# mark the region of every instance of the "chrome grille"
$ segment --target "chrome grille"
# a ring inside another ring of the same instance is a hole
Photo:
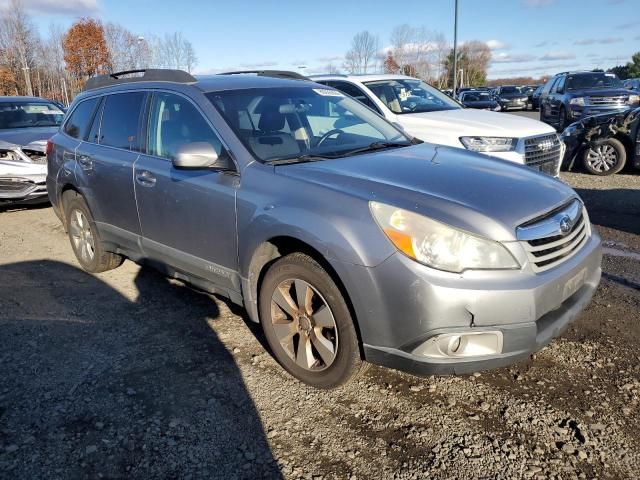
[[[549,134],[525,139],[525,164],[530,167],[547,174],[554,176],[558,175],[560,166],[562,146],[561,142],[557,134]]]
[[[518,228],[518,237],[522,242],[533,271],[537,273],[546,271],[566,261],[579,251],[587,241],[591,234],[588,217],[583,205],[578,200],[574,200],[569,205],[550,213],[544,217],[524,225]],[[561,230],[562,221],[569,221],[572,227],[566,231]]]
[[[595,105],[618,106],[623,106],[626,104],[628,97],[623,95],[619,96],[592,96],[588,97],[590,105]]]

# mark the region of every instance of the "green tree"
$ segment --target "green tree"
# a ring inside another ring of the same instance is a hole
[[[627,64],[628,71],[629,75],[629,78],[635,78],[640,77],[640,50],[632,56],[632,61]]]

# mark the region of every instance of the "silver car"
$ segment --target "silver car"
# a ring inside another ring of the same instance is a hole
[[[506,365],[528,356],[559,335],[589,302],[601,278],[601,242],[578,195],[562,182],[528,168],[460,149],[427,144],[411,138],[365,106],[336,90],[281,72],[256,72],[196,79],[183,72],[149,70],[139,77],[97,77],[75,100],[60,131],[52,139],[47,182],[50,198],[66,229],[80,266],[93,273],[119,266],[125,258],[157,267],[164,273],[223,296],[244,307],[252,320],[261,323],[272,353],[290,374],[317,388],[333,388],[355,378],[369,362],[422,374],[467,373]]]

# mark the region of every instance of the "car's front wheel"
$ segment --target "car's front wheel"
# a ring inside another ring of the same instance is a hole
[[[626,162],[626,151],[624,146],[618,139],[610,138],[588,148],[583,153],[583,160],[586,170],[593,174],[603,176],[611,175],[616,173],[623,169]]]
[[[273,354],[280,364],[292,375],[301,381],[317,388],[330,389],[347,383],[363,372],[367,364],[361,360],[358,338],[351,314],[343,296],[332,278],[314,259],[302,253],[293,253],[276,261],[265,274],[260,290],[259,302],[260,318],[266,338]]]
[[[78,261],[83,269],[92,273],[97,273],[113,269],[121,265],[124,259],[121,255],[106,251],[95,225],[94,220],[84,199],[76,193],[69,191],[64,198],[64,209],[66,216],[66,224],[71,246]]]

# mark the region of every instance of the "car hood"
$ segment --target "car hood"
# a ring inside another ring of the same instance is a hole
[[[576,195],[574,191],[562,182],[523,166],[454,148],[425,144],[417,146],[394,149],[339,159],[275,167],[278,173],[306,182],[322,185],[327,188],[346,192],[369,201],[374,200],[414,211],[456,227],[494,240],[511,241],[516,239],[516,227],[563,204]]]
[[[567,92],[570,96],[574,97],[589,96],[627,96],[634,93],[627,89],[613,89],[601,88],[599,89],[569,90]]]
[[[0,130],[0,141],[4,141],[22,146],[25,146],[37,141],[43,141],[46,145],[46,141],[54,135],[58,131],[58,127],[37,127],[33,128],[4,129]]]
[[[409,133],[423,140],[438,143],[444,143],[445,138],[454,139],[455,143],[446,143],[452,146],[462,147],[459,141],[460,136],[499,136],[520,138],[538,135],[554,133],[556,131],[552,127],[537,120],[519,116],[496,112],[470,109],[454,109],[441,111],[398,115],[397,120]]]
[[[46,142],[41,140],[34,141],[23,147],[14,143],[8,142],[0,139],[0,176],[17,176],[26,177],[31,175],[40,176],[46,176],[47,172],[47,164],[31,163],[28,158],[24,153],[20,152],[22,148],[27,148],[33,150],[44,152],[46,147]],[[3,154],[8,151],[14,152],[17,151],[21,154],[13,158],[8,158]],[[28,159],[26,161],[21,160],[20,157]],[[33,180],[38,182],[41,180]]]

